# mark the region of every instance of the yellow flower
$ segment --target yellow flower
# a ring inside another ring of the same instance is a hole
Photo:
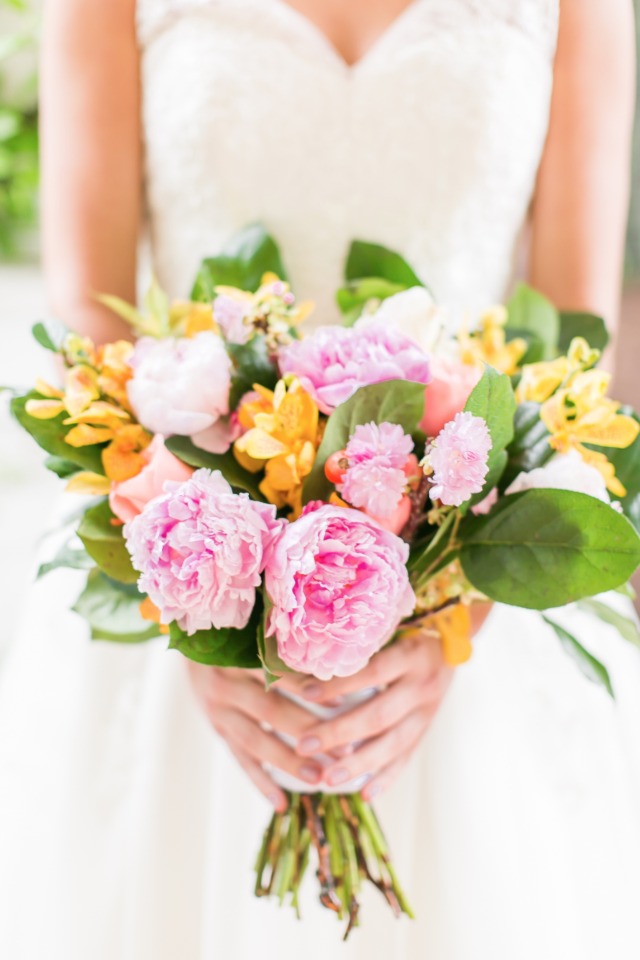
[[[488,364],[500,372],[511,375],[517,372],[519,362],[527,351],[527,342],[520,337],[507,342],[505,328],[507,320],[507,312],[505,306],[497,305],[485,312],[480,319],[478,331],[470,334],[462,330],[458,336],[461,352],[462,363],[473,364]]]
[[[120,340],[99,348],[96,357],[96,366],[98,373],[97,383],[101,393],[113,400],[126,410],[130,410],[126,387],[133,374],[133,370],[128,363],[135,347],[128,341]]]
[[[618,413],[620,404],[606,396],[611,376],[604,371],[588,370],[574,375],[568,385],[554,394],[542,405],[540,413],[543,422],[551,434],[550,445],[559,452],[565,453],[572,449],[580,453],[585,461],[598,469],[607,484],[608,489],[616,496],[624,496],[626,491],[615,475],[615,470],[604,454],[587,449],[584,444],[625,449],[634,442],[640,431],[640,425],[631,417]]]
[[[250,396],[239,408],[239,420],[247,431],[234,443],[234,453],[239,463],[254,474],[264,469],[266,474],[259,488],[267,500],[279,508],[290,506],[294,517],[300,514],[302,486],[314,463],[318,442],[318,408],[312,399],[301,387],[298,381],[294,378],[279,381],[273,393],[256,384],[257,397]]]
[[[530,401],[542,403],[563,385],[567,387],[574,376],[594,366],[600,356],[600,351],[591,348],[584,338],[577,337],[572,340],[567,355],[559,357],[551,361],[545,361],[525,365],[522,370],[522,375],[516,391],[516,398],[519,403]]]

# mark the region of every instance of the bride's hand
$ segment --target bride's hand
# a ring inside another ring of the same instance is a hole
[[[285,678],[279,682],[288,689],[316,703],[328,703],[346,694],[372,687],[383,687],[382,691],[370,700],[331,720],[318,722],[308,728],[296,747],[301,758],[323,753],[341,757],[324,770],[323,780],[335,787],[373,771],[373,775],[362,791],[363,799],[369,800],[389,786],[407,762],[429,726],[452,679],[453,671],[444,663],[440,639],[430,634],[414,634],[405,637],[377,654],[364,670],[351,677],[334,679],[325,683],[311,679]],[[471,614],[475,634],[489,614],[490,605],[482,603]]]
[[[216,730],[224,739],[240,765],[260,791],[278,811],[283,811],[287,806],[286,796],[262,767],[262,763],[268,763],[314,786],[321,778],[321,766],[312,759],[302,757],[262,725],[264,725],[298,740],[304,738],[308,729],[315,725],[316,718],[299,706],[287,699],[265,690],[264,673],[260,670],[224,669],[204,666],[188,660],[188,672],[196,695],[205,713]]]

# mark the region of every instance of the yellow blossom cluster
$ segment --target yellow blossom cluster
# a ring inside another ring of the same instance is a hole
[[[78,492],[107,493],[111,481],[122,481],[137,475],[145,464],[141,453],[151,441],[151,435],[134,420],[127,396],[126,385],[132,374],[128,361],[134,346],[126,341],[119,341],[96,348],[90,340],[71,335],[66,338],[62,351],[68,366],[64,381],[64,389],[60,390],[42,381],[36,382],[36,390],[41,397],[28,400],[25,412],[38,419],[52,419],[64,414],[63,425],[71,427],[64,437],[66,443],[75,448],[107,443],[102,452],[102,461],[106,477],[89,473],[77,474],[70,483],[69,488]]]
[[[527,350],[527,342],[521,338],[515,338],[507,342],[506,334],[507,310],[503,305],[497,305],[486,311],[480,318],[478,330],[471,333],[462,330],[458,335],[460,358],[465,364],[488,364],[500,372],[511,376],[518,371],[519,365]]]
[[[238,411],[239,422],[245,432],[234,444],[234,456],[244,468],[254,473],[264,470],[265,474],[259,489],[267,500],[279,508],[288,507],[292,510],[291,520],[299,516],[302,508],[302,485],[312,468],[319,443],[319,416],[318,407],[296,378],[288,377],[279,381],[273,391],[256,384],[253,391],[241,404]]]

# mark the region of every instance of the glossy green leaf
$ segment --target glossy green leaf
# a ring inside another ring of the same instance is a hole
[[[258,653],[257,634],[261,616],[261,604],[258,602],[246,627],[240,629],[228,628],[203,630],[189,636],[174,622],[170,626],[170,649],[176,649],[186,657],[196,662],[212,666],[246,668],[259,668],[261,663]]]
[[[233,362],[232,386],[229,401],[231,409],[235,409],[241,398],[246,392],[251,391],[256,383],[270,389],[274,388],[278,378],[278,371],[268,351],[265,336],[255,336],[247,344],[227,344],[227,349]]]
[[[534,339],[525,358],[526,362],[534,362],[541,359],[551,359],[558,355],[558,345],[560,333],[560,322],[557,310],[544,296],[525,284],[520,283],[507,305],[508,314],[507,331],[517,335],[532,335]],[[533,346],[539,342],[539,349]]]
[[[32,328],[32,334],[35,340],[43,347],[49,351],[56,353],[60,352],[65,338],[69,331],[64,325],[55,321],[37,322]]]
[[[484,419],[491,435],[492,445],[488,461],[489,473],[480,498],[496,485],[506,464],[505,449],[512,440],[514,433],[513,425],[516,406],[515,398],[510,378],[487,365],[481,378],[470,395],[465,406],[464,410]]]
[[[368,277],[352,281],[347,285],[336,292],[336,301],[343,315],[343,322],[345,326],[351,326],[359,317],[365,304],[371,300],[382,301],[406,289],[406,284],[396,283],[380,277]]]
[[[134,570],[125,543],[122,524],[114,525],[111,521],[115,519],[107,501],[105,500],[92,507],[85,513],[77,532],[88,554],[109,578],[124,584],[133,584],[139,579],[139,573]]]
[[[558,606],[617,587],[629,579],[640,562],[640,538],[629,521],[606,504],[587,495],[564,490],[538,489],[503,497],[487,516],[466,517],[458,533],[461,541],[460,558],[466,576],[475,587],[491,599],[508,604],[542,610]]]
[[[424,413],[425,385],[407,381],[391,380],[382,383],[361,387],[348,400],[337,407],[328,419],[323,438],[312,470],[304,485],[303,492],[303,502],[314,500],[328,500],[334,486],[325,478],[324,465],[331,454],[344,448],[356,426],[372,422],[378,423],[387,422],[399,424],[407,434],[413,434]]]
[[[640,630],[636,619],[628,617],[601,600],[594,598],[588,598],[578,602],[579,608],[598,617],[601,621],[616,628],[622,637],[627,641],[640,648]]]
[[[55,570],[61,568],[85,570],[91,570],[95,565],[93,559],[88,555],[84,549],[73,547],[67,543],[58,550],[53,559],[40,565],[37,575],[38,579]]]
[[[120,642],[141,642],[159,636],[158,626],[143,619],[139,609],[144,597],[135,586],[128,586],[114,581],[97,570],[92,570],[89,574],[86,586],[72,609],[86,620],[90,625],[94,639],[105,639]]]
[[[46,468],[62,479],[67,479],[79,471],[78,465],[60,457],[50,456],[45,459],[44,464]]]
[[[600,316],[585,312],[561,312],[559,316],[560,322],[560,330],[558,344],[558,350],[560,354],[566,354],[574,337],[582,337],[587,340],[590,346],[604,352],[610,338],[605,322]]]
[[[43,399],[41,395],[34,390],[26,395],[15,397],[11,400],[10,408],[13,416],[32,437],[39,446],[51,455],[76,464],[79,468],[104,475],[101,454],[102,446],[92,446],[75,448],[66,443],[64,439],[71,426],[64,425],[65,413],[51,420],[39,420],[26,413],[26,403],[31,399]]]
[[[505,490],[520,472],[528,472],[547,463],[554,453],[549,443],[550,434],[540,418],[540,404],[527,402],[517,405],[514,417],[514,436],[507,450],[508,462],[501,480],[501,488]]]
[[[364,241],[354,240],[351,245],[345,267],[345,278],[348,282],[365,278],[381,278],[398,285],[404,289],[415,286],[421,286],[425,285],[404,258],[399,254],[381,245]]]
[[[264,272],[272,272],[282,279],[286,279],[286,274],[277,245],[261,224],[252,224],[233,237],[219,255],[202,261],[191,295],[194,301],[210,302],[214,299],[216,286],[221,285],[233,286],[245,290],[256,291],[260,285]]]
[[[544,620],[555,632],[566,653],[571,657],[586,678],[604,688],[613,699],[614,693],[609,674],[605,666],[596,658],[584,648],[577,638],[560,625],[545,616]]]
[[[248,492],[254,500],[265,501],[259,489],[260,476],[251,473],[240,466],[231,450],[224,454],[215,454],[202,450],[194,445],[189,437],[169,437],[165,442],[167,448],[185,463],[196,468],[203,468],[213,470],[219,470],[232,487]]]
[[[605,454],[614,467],[617,477],[626,489],[626,495],[621,501],[622,509],[640,533],[640,434],[629,447],[622,449],[599,447],[592,448]],[[632,417],[640,423],[640,419],[631,407],[625,406],[620,408],[620,412]]]

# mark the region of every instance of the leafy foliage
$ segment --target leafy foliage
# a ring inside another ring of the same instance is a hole
[[[140,575],[134,570],[125,542],[121,523],[114,525],[115,517],[110,508],[108,502],[105,500],[92,507],[85,513],[77,532],[88,554],[110,579],[126,584],[134,584]]]
[[[257,637],[262,615],[261,603],[257,602],[247,626],[241,629],[228,628],[204,630],[189,636],[174,622],[170,626],[170,649],[176,649],[188,658],[202,664],[222,667],[259,668],[261,663],[258,653],[258,644]]]
[[[99,570],[92,570],[89,574],[86,586],[72,609],[86,620],[91,627],[93,639],[130,643],[142,642],[159,636],[159,627],[143,619],[140,613],[140,605],[144,598],[134,585],[127,585],[113,581]]]
[[[281,279],[286,279],[286,273],[277,244],[261,224],[252,224],[233,237],[218,256],[202,260],[190,297],[195,301],[210,302],[215,296],[215,288],[219,285],[234,286],[245,290],[256,291],[260,285],[264,272],[273,272]]]
[[[615,697],[608,671],[604,665],[583,647],[576,637],[559,624],[544,615],[543,620],[554,630],[564,650],[574,661],[585,677],[597,684],[603,686],[610,696]]]
[[[203,468],[221,471],[232,487],[248,492],[254,500],[265,500],[258,487],[259,481],[257,476],[244,469],[237,461],[231,450],[224,454],[213,454],[196,447],[188,437],[173,436],[164,441],[167,448],[185,463],[196,468]]]
[[[71,428],[64,424],[65,414],[61,414],[53,419],[41,420],[31,416],[26,411],[26,404],[31,399],[42,399],[41,395],[34,390],[25,395],[14,397],[11,401],[10,408],[13,416],[19,423],[33,438],[40,447],[52,456],[77,466],[78,468],[100,474],[104,474],[101,455],[101,447],[96,446],[75,448],[66,443],[64,438]]]
[[[465,406],[465,411],[482,418],[486,421],[491,436],[492,446],[488,461],[489,469],[483,490],[472,499],[478,503],[498,482],[506,466],[507,460],[505,449],[513,438],[513,421],[516,408],[515,396],[509,377],[487,365],[480,380],[470,395]]]

